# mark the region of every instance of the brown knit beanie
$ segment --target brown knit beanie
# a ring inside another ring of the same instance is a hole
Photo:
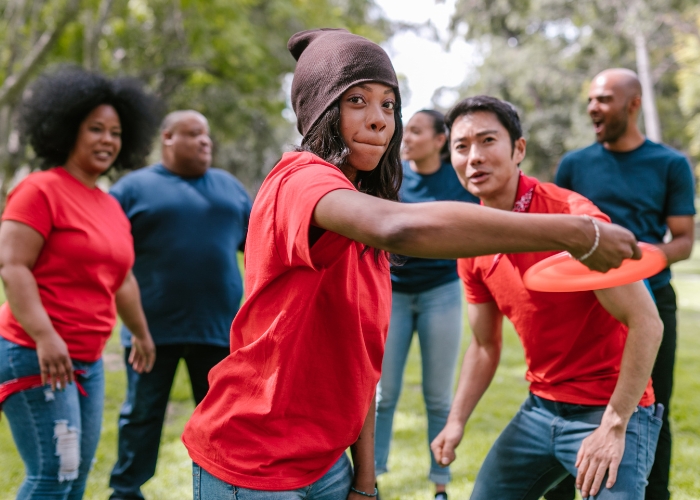
[[[330,106],[349,88],[362,82],[375,82],[384,84],[393,88],[397,99],[397,110],[400,109],[400,98],[397,78],[389,57],[380,46],[360,36],[352,34],[343,29],[324,28],[299,32],[292,36],[288,43],[288,49],[297,61],[291,91],[292,105],[297,117],[297,128],[302,135],[306,134]]]

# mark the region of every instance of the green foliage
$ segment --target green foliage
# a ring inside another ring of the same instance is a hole
[[[696,279],[700,269],[700,248],[691,260],[674,265],[675,283],[679,298],[679,340],[675,388],[672,412],[675,440],[672,470],[672,491],[674,500],[694,500],[700,497],[700,480],[696,472],[700,451],[700,432],[697,427],[700,411],[696,395],[700,389],[700,382],[696,374],[700,358],[700,338],[696,334],[700,326],[700,282]],[[527,395],[527,384],[524,379],[525,365],[519,341],[510,324],[506,322],[502,360],[494,380],[469,422],[463,442],[457,450],[458,459],[452,468],[453,482],[447,487],[452,498],[468,498],[481,463],[491,445]],[[411,348],[404,381],[404,388],[395,417],[394,436],[389,462],[390,472],[380,477],[379,483],[384,500],[418,500],[432,497],[432,485],[428,480],[427,420],[421,391],[420,356],[416,341]],[[174,384],[162,438],[156,476],[143,487],[146,498],[182,500],[191,499],[191,463],[179,436],[193,408],[186,368],[181,364]],[[113,335],[105,351],[106,381],[106,399],[102,433],[95,464],[88,481],[86,500],[107,499],[109,475],[116,458],[117,423],[119,407],[124,397],[125,381],[118,335]],[[0,477],[0,500],[12,500],[23,475],[23,467],[13,442],[6,419],[0,420],[0,463],[4,464],[6,473]],[[468,345],[470,332],[467,327],[463,338],[462,354]]]
[[[700,8],[696,8],[689,11],[686,17],[688,24],[685,30],[680,29],[676,30],[676,44],[674,48],[674,54],[680,70],[676,73],[676,81],[680,91],[680,108],[684,116],[688,120],[685,131],[690,138],[689,149],[691,154],[696,158],[700,158]]]
[[[509,100],[520,109],[529,151],[523,165],[524,170],[546,180],[551,179],[560,158],[565,152],[592,143],[594,136],[585,109],[588,84],[598,72],[610,67],[636,68],[634,38],[635,30],[645,30],[650,55],[657,102],[665,142],[679,149],[686,150],[690,141],[683,124],[679,122],[678,86],[674,78],[676,64],[671,55],[676,11],[692,3],[685,0],[639,0],[628,2],[620,0],[594,0],[583,2],[564,0],[459,0],[452,24],[454,33],[466,33],[466,38],[480,46],[484,60],[477,73],[459,89],[462,96],[485,93]]]
[[[165,100],[169,109],[193,108],[207,116],[217,145],[215,165],[232,171],[253,190],[279,157],[286,144],[293,141],[293,125],[281,115],[286,105],[283,89],[285,75],[293,71],[295,62],[286,47],[289,37],[297,31],[318,27],[342,27],[380,42],[390,31],[388,23],[374,14],[374,0],[85,0],[73,22],[67,25],[50,52],[36,71],[58,63],[76,64],[112,75],[126,75],[140,78],[155,92]],[[16,58],[25,57],[36,39],[31,33],[36,32],[41,24],[50,20],[52,11],[61,9],[68,0],[4,0],[0,5],[0,15],[4,11],[5,17],[0,19],[0,36],[5,40],[15,32],[27,33],[14,52]],[[10,75],[21,61],[10,64],[7,47],[0,50],[0,77]],[[10,10],[18,5],[28,12],[25,16],[9,17]],[[0,150],[4,140],[0,125]],[[19,21],[16,26],[9,23],[8,19]]]

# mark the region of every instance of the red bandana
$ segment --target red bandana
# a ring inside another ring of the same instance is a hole
[[[525,213],[529,212],[530,207],[532,200],[535,186],[538,184],[538,180],[526,176],[520,171],[518,183],[518,187],[516,193],[516,199],[512,211],[515,212]],[[494,260],[485,277],[487,278],[492,275],[501,259],[504,254],[500,253],[494,256]]]

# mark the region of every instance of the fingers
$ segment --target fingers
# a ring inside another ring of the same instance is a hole
[[[636,260],[640,260],[642,257],[642,252],[636,241],[634,241],[633,244],[633,254],[631,258],[631,259]]]
[[[431,449],[434,455],[436,462],[441,466],[445,467],[452,463],[456,458],[455,447],[456,449],[456,444],[445,438],[445,435],[440,434],[435,438],[431,444]]]
[[[612,488],[616,482],[619,465],[621,460],[613,460],[610,465],[608,471],[609,471],[608,475],[608,479],[606,483],[606,488]]]
[[[598,460],[586,456],[579,451],[577,458],[576,465],[578,472],[576,480],[576,488],[581,491],[581,495],[584,499],[588,497],[598,494],[606,474],[608,472],[608,479],[604,486],[607,488],[612,488],[616,482],[619,466],[621,459],[605,460]]]
[[[50,385],[52,390],[62,389],[74,381],[74,376],[72,364],[70,358],[64,359],[60,358],[57,360],[52,359],[48,360],[43,360],[41,364],[41,380],[43,385]]]

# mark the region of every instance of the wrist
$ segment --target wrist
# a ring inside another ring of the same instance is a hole
[[[376,484],[376,478],[374,474],[370,475],[361,475],[356,474],[353,481],[352,486],[356,489],[362,492],[371,493],[373,492]]]
[[[354,485],[351,486],[351,491],[363,497],[369,497],[374,498],[378,497],[378,490],[376,486],[372,484],[371,488],[365,489],[361,489]]]
[[[603,427],[620,432],[625,432],[631,415],[626,415],[620,412],[610,405],[608,405],[601,420],[600,427]]]
[[[596,239],[596,228],[588,217],[572,216],[573,230],[569,235],[569,239],[565,243],[568,251],[573,257],[586,255],[590,250],[594,244]]]

